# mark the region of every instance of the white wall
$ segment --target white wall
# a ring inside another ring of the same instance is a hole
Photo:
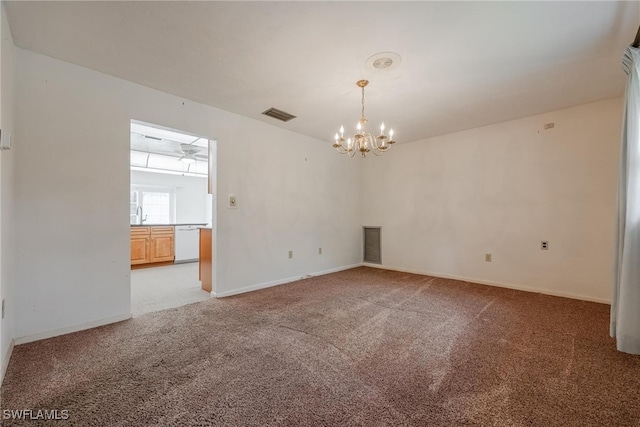
[[[328,141],[318,141],[300,137],[292,138],[288,132],[278,129],[272,129],[274,139],[265,139],[264,132],[268,129],[257,126],[241,129],[234,126],[237,137],[218,138],[218,266],[218,294],[225,295],[236,289],[246,288],[256,283],[266,283],[283,278],[299,276],[312,272],[323,271],[339,266],[361,263],[360,190],[361,162],[338,155]],[[237,197],[238,209],[227,208],[229,193]],[[245,137],[256,142],[247,147],[243,141]],[[289,249],[293,251],[293,259],[287,259]],[[323,255],[318,255],[318,247],[323,247]]]
[[[382,226],[382,259],[385,267],[535,290],[541,292],[610,302],[618,155],[622,105],[621,99],[614,99],[406,144],[399,144],[384,156],[367,160],[364,170],[363,224]],[[540,240],[549,240],[549,251],[540,250]],[[543,124],[555,122],[555,128],[543,131]],[[485,253],[492,253],[492,262],[485,262]]]
[[[0,331],[0,382],[4,375],[13,336],[14,320],[16,310],[14,268],[14,229],[13,208],[14,204],[13,175],[14,150],[9,151],[0,151],[0,299],[5,299],[5,318],[1,320]],[[13,133],[14,127],[13,109],[14,105],[14,61],[15,49],[4,9],[4,3],[0,8],[0,31],[1,37],[0,54],[0,129],[4,132]]]
[[[360,165],[335,154],[327,141],[320,141],[115,78],[25,50],[17,49],[15,155],[16,263],[17,303],[21,308],[16,317],[16,337],[32,337],[126,317],[130,312],[129,231],[128,201],[129,187],[129,120],[135,119],[217,139],[218,196],[217,201],[217,268],[213,271],[217,291],[222,294],[245,288],[357,263],[360,259],[359,190]],[[238,209],[226,209],[227,194],[238,196]],[[287,250],[294,250],[294,259],[287,259]],[[325,254],[317,255],[317,247],[322,246]]]
[[[165,186],[175,189],[176,199],[175,223],[208,223],[211,219],[206,204],[211,199],[207,197],[207,179],[203,177],[184,176],[132,170],[131,173],[131,184],[136,185]]]

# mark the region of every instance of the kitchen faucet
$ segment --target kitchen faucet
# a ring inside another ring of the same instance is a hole
[[[136,209],[136,216],[138,219],[138,224],[142,225],[147,218],[146,215],[143,219],[143,210],[141,205],[138,205]]]

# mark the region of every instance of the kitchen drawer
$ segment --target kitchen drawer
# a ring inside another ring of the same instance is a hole
[[[150,227],[131,227],[131,235],[134,236],[145,236],[150,234]]]
[[[174,232],[174,227],[172,226],[164,226],[160,227],[150,227],[151,229],[151,234],[173,234]]]

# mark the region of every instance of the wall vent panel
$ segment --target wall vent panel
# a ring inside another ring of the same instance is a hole
[[[363,260],[365,263],[382,264],[381,259],[381,227],[363,227],[364,231],[364,258]]]
[[[298,117],[291,114],[275,108],[269,108],[269,109],[261,113],[264,115],[286,122],[292,119]]]

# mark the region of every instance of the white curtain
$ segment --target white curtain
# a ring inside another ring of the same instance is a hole
[[[628,77],[626,88],[626,101],[623,120],[618,198],[618,223],[616,269],[611,310],[611,334],[616,340],[618,350],[628,353],[640,354],[640,49],[629,46],[623,58],[623,68]]]

